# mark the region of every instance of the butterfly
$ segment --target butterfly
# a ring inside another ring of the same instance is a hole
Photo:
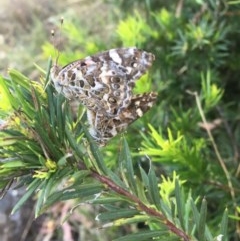
[[[140,95],[134,95],[133,90],[135,83],[151,66],[156,57],[152,54],[134,47],[124,48],[112,49],[87,57],[83,59],[74,61],[61,68],[55,64],[51,69],[51,78],[57,91],[61,93],[67,98],[72,101],[77,101],[86,107],[90,133],[95,140],[101,145],[105,145],[107,141],[122,131],[126,129],[129,124],[136,120],[152,107],[157,98],[157,94],[153,92],[147,93]]]

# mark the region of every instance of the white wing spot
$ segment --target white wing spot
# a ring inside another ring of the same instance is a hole
[[[113,49],[109,51],[109,55],[113,60],[113,61],[117,63],[122,64],[122,60],[116,50],[117,49]]]

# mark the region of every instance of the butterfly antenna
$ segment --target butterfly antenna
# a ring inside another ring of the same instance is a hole
[[[53,30],[51,30],[52,42],[54,49],[54,53],[55,51],[54,55],[56,56],[55,63],[57,66],[58,55],[59,57],[59,52],[56,45],[55,31]]]
[[[64,19],[62,16],[60,20],[60,24],[59,39],[59,46],[61,46],[62,42],[62,31],[63,27]],[[58,48],[57,51],[56,64],[58,63],[58,60],[60,56],[60,52]]]
[[[54,55],[56,56],[55,61],[55,66],[57,66],[59,57],[60,57],[60,52],[57,46],[56,38],[55,33],[55,32],[52,28],[51,33],[51,41],[54,48]],[[61,37],[63,22],[64,20],[62,16],[60,20],[61,25],[60,30],[60,38],[59,43],[61,43]],[[45,90],[51,81],[51,79],[49,79],[49,80],[46,84],[44,90]]]
[[[52,28],[51,33],[51,40],[53,47],[54,45],[55,57],[57,53],[55,41],[55,32]],[[46,84],[45,85],[44,90],[45,92],[47,88],[51,81],[51,78],[49,74],[49,78]],[[55,64],[57,64],[56,62]],[[51,65],[50,67],[52,67]],[[51,73],[51,70],[50,71]]]
[[[52,39],[52,43],[54,47],[56,59],[55,61],[55,65],[59,64],[58,63],[59,58],[60,56],[60,52],[57,46],[56,38],[55,33],[55,31],[54,30],[51,31]],[[61,46],[62,36],[62,28],[64,20],[64,19],[65,18],[61,17],[60,22],[61,26],[60,24],[60,28],[59,41],[58,46]]]

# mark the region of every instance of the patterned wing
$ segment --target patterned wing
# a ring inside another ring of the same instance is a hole
[[[60,69],[56,66],[53,66],[51,70],[51,77],[58,92],[62,92],[68,99],[77,99],[90,110],[110,117],[118,116],[122,109],[126,108],[130,103],[132,96],[132,90],[135,84],[136,80],[142,76],[152,64],[155,58],[153,54],[140,50],[134,47],[130,48],[126,48],[112,49],[86,58],[82,60],[78,60],[71,63]]]
[[[108,141],[119,133],[123,131],[133,122],[144,115],[153,105],[157,98],[157,93],[153,92],[149,92],[151,93],[146,93],[138,95],[133,96],[130,103],[127,108],[123,109],[118,116],[111,118],[107,118],[107,116],[100,116],[92,110],[87,110],[88,119],[90,126],[89,131],[92,136],[100,146],[104,146]]]

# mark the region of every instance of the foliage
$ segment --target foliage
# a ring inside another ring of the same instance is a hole
[[[89,202],[93,204],[101,204],[107,210],[96,218],[107,226],[112,225],[116,226],[139,222],[146,222],[150,229],[137,234],[132,234],[115,240],[130,240],[137,237],[141,240],[145,240],[163,235],[170,238],[178,236],[186,240],[191,240],[190,236],[202,237],[208,240],[214,239],[202,217],[206,212],[206,201],[202,202],[202,212],[197,211],[196,205],[189,194],[186,200],[178,178],[175,173],[173,180],[163,178],[163,182],[159,184],[151,163],[148,172],[139,166],[140,175],[136,176],[127,142],[123,138],[119,161],[119,166],[114,172],[106,166],[102,154],[81,122],[81,117],[74,122],[63,97],[54,93],[52,86],[48,85],[44,93],[42,85],[31,81],[13,69],[9,72],[10,78],[1,78],[1,84],[12,108],[11,120],[1,131],[1,167],[0,171],[2,187],[15,178],[20,177],[20,183],[28,186],[27,191],[15,206],[13,212],[16,212],[27,199],[32,196],[34,192],[38,189],[38,197],[35,210],[36,217],[56,202],[78,198],[82,202]],[[89,149],[83,140],[83,133],[88,138]],[[226,213],[222,220],[222,226],[226,226]],[[85,147],[89,153],[82,153]],[[192,225],[193,220],[198,227]],[[223,230],[219,230],[219,234],[223,234]],[[121,207],[115,204],[121,202]],[[46,80],[48,83],[48,74]]]
[[[7,121],[1,132],[0,165],[1,188],[19,176],[19,182],[27,186],[27,192],[15,207],[14,212],[38,189],[38,194],[35,214],[38,216],[58,201],[78,198],[79,202],[89,202],[94,205],[100,205],[106,209],[97,215],[97,220],[101,221],[103,227],[116,226],[144,222],[147,228],[115,240],[150,240],[154,238],[164,240],[239,240],[239,232],[239,130],[239,80],[238,62],[239,58],[238,29],[239,21],[236,17],[239,6],[238,1],[203,1],[179,1],[176,5],[159,1],[142,1],[138,12],[128,7],[141,1],[120,1],[115,5],[125,8],[126,19],[120,21],[116,29],[116,35],[109,46],[104,40],[91,37],[83,30],[79,30],[74,23],[65,23],[62,29],[64,35],[70,40],[68,46],[60,56],[59,63],[63,65],[71,61],[96,52],[120,45],[125,46],[134,45],[154,53],[156,60],[151,72],[138,81],[135,92],[146,92],[153,88],[160,93],[158,103],[150,112],[130,127],[126,136],[119,142],[119,136],[115,138],[104,149],[98,149],[87,132],[82,107],[77,120],[72,117],[68,104],[62,96],[56,94],[50,84],[45,91],[43,86],[48,80],[48,74],[42,84],[37,84],[13,69],[9,73],[9,78],[1,78],[1,98],[8,100],[1,108],[1,117]],[[43,46],[44,56],[55,55],[53,46],[47,43]]]

